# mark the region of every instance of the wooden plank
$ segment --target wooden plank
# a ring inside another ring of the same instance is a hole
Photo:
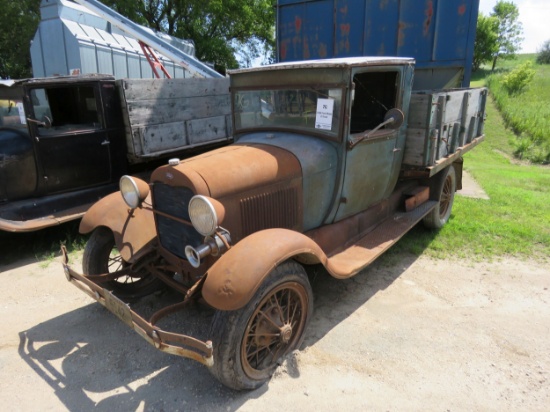
[[[177,121],[185,121],[197,118],[206,118],[229,114],[231,109],[229,95],[221,96],[203,96],[190,98],[174,99],[165,99],[157,101],[151,100],[145,100],[128,102],[129,112],[129,123],[134,127],[138,127],[151,124],[166,123]]]
[[[226,117],[224,116],[218,116],[214,117],[191,120],[187,122],[187,129],[189,137],[189,143],[192,144],[205,143],[212,140],[221,139],[227,136]]]
[[[427,135],[428,131],[423,128],[407,128],[403,163],[408,165],[421,166],[426,166],[425,156],[426,154],[426,142],[428,138]]]
[[[405,212],[410,212],[411,211],[420,205],[428,201],[430,192],[429,187],[419,186],[412,190],[408,192],[404,192],[404,195],[409,196],[405,201]]]
[[[167,123],[147,126],[139,129],[140,140],[142,145],[142,154],[146,154],[148,155],[160,152],[164,152],[171,149],[177,149],[186,146],[188,143],[186,130],[184,122],[174,122],[172,123]]]
[[[485,139],[485,135],[481,135],[472,140],[472,142],[463,146],[458,148],[454,153],[446,157],[439,160],[432,166],[425,168],[429,173],[429,177],[433,176],[441,170],[450,165],[464,154],[472,149],[480,143]]]
[[[422,94],[414,94],[414,92],[411,96],[411,101],[409,106],[408,123],[409,127],[418,128],[422,128],[429,127],[432,122],[432,120],[434,109],[432,99],[432,95]]]
[[[120,88],[127,101],[164,99],[169,98],[177,99],[186,97],[207,96],[225,95],[229,94],[229,78],[222,78],[220,79],[129,79],[119,80]]]

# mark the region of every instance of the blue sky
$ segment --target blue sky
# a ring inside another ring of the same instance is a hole
[[[545,40],[550,40],[550,0],[512,0],[519,10],[519,20],[523,23],[524,38],[521,53],[535,53],[540,47]],[[491,13],[494,6],[498,0],[480,0],[480,4],[479,11],[487,15]]]

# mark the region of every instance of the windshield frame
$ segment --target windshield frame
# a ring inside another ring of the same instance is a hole
[[[231,96],[232,114],[233,130],[236,140],[242,135],[255,132],[268,131],[286,132],[298,134],[303,134],[320,138],[331,141],[342,142],[344,131],[344,116],[348,98],[347,93],[349,87],[347,84],[339,83],[319,83],[314,84],[270,85],[239,87],[230,87]],[[243,127],[237,128],[237,111],[235,105],[235,97],[238,92],[295,90],[316,91],[320,89],[336,89],[341,91],[341,101],[339,111],[338,109],[337,131],[332,133],[328,133],[322,129],[308,128],[295,128],[288,126],[267,125],[263,126]]]

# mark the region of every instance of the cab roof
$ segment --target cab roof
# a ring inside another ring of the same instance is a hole
[[[302,68],[338,68],[370,66],[391,65],[400,65],[415,64],[415,58],[393,57],[377,57],[362,57],[356,57],[314,60],[310,60],[279,63],[256,67],[233,70],[227,71],[230,75],[234,74],[265,71],[276,70],[280,70]]]

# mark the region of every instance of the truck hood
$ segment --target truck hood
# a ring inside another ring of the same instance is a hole
[[[242,143],[225,147],[182,161],[177,166],[163,166],[155,170],[150,181],[163,183],[173,186],[183,186],[187,187],[197,194],[207,195],[219,199],[237,193],[247,192],[256,188],[298,178],[303,174],[299,159],[286,149],[263,144],[251,143]]]

